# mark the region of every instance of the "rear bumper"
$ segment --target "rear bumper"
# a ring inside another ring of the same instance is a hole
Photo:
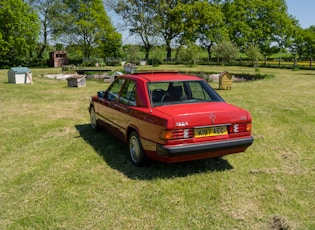
[[[234,139],[235,140],[229,140],[214,142],[203,143],[187,144],[172,146],[167,146],[157,145],[157,153],[158,157],[164,157],[168,158],[184,156],[189,155],[199,155],[202,153],[207,153],[206,156],[211,157],[211,154],[213,154],[213,157],[216,157],[238,152],[245,151],[247,147],[248,147],[253,143],[254,139],[251,135],[250,137]]]

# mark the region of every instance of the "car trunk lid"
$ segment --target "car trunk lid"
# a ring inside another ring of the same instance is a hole
[[[242,123],[248,121],[248,113],[247,111],[237,107],[224,102],[207,102],[205,103],[197,103],[165,106],[155,107],[156,110],[169,115],[173,118],[173,127],[168,127],[171,128],[181,127],[184,128],[191,128],[201,126],[212,126],[225,124],[236,123]]]

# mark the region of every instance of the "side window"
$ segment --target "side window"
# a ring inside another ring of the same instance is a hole
[[[193,100],[194,99],[204,101],[210,101],[211,99],[209,95],[204,88],[199,82],[190,82],[190,88]]]
[[[119,79],[121,80],[114,81],[108,90],[107,99],[111,101],[118,101],[119,94],[122,86],[125,80],[123,79]]]
[[[120,98],[120,102],[127,105],[136,106],[136,85],[135,81],[129,80],[128,79],[124,85]]]

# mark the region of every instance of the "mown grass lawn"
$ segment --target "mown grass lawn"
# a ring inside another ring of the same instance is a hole
[[[132,165],[128,157],[128,151],[125,145],[106,132],[95,133],[90,129],[88,109],[89,96],[107,86],[101,81],[87,80],[87,88],[69,88],[66,81],[43,78],[43,73],[61,71],[57,69],[33,69],[34,85],[17,85],[7,83],[7,70],[0,70],[0,215],[0,229],[273,229],[315,229],[315,97],[315,73],[311,71],[298,71],[271,69],[260,69],[261,73],[274,74],[274,78],[250,82],[234,83],[231,90],[222,90],[218,91],[227,102],[235,104],[247,109],[252,113],[255,142],[245,153],[226,156],[219,160],[208,160],[175,164],[153,163],[150,167],[138,168]],[[254,69],[234,67],[210,67],[200,66],[186,71],[207,71],[254,72]],[[188,69],[183,66],[161,66],[156,69]],[[212,87],[217,88],[217,83],[211,83]]]

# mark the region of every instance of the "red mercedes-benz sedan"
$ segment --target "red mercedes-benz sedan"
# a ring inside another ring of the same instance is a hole
[[[105,91],[99,91],[96,95],[91,97],[89,109],[92,129],[104,128],[125,142],[129,144],[130,157],[132,162],[138,166],[144,165],[153,160],[170,163],[217,157],[235,153],[243,152],[252,144],[254,139],[251,135],[252,123],[252,118],[249,112],[225,102],[207,82],[200,77],[172,72],[148,72],[123,75],[118,77]]]

